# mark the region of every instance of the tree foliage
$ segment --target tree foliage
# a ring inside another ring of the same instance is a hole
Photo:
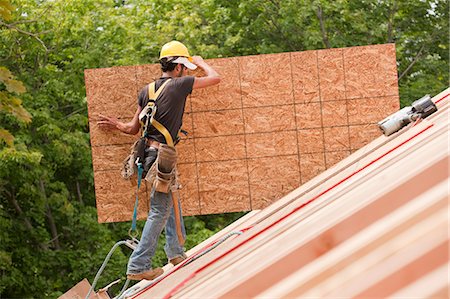
[[[401,102],[405,105],[427,93],[435,94],[448,86],[449,39],[448,0],[363,0],[359,1],[289,0],[158,0],[38,0],[0,1],[0,137],[5,141],[0,146],[0,296],[4,298],[57,297],[86,276],[91,282],[106,255],[115,242],[126,237],[129,223],[98,224],[96,218],[93,176],[83,73],[84,69],[156,62],[161,44],[174,39],[181,40],[189,47],[191,52],[209,58],[352,46],[396,42]],[[186,218],[189,249],[241,215],[243,213]],[[114,255],[98,285],[103,286],[124,275],[129,249],[123,248]],[[153,263],[160,265],[166,262],[161,243]]]

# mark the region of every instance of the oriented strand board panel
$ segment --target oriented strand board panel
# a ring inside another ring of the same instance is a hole
[[[183,187],[180,193],[184,215],[190,215],[244,211],[263,208],[351,154],[380,135],[376,123],[399,109],[395,48],[394,44],[380,45],[215,59],[206,60],[221,76],[221,84],[206,89],[194,90],[187,100],[183,128],[190,133],[178,145],[180,177]],[[142,65],[85,70],[85,74],[98,215],[98,222],[130,221],[135,197],[135,184],[123,180],[120,175],[121,164],[137,136],[129,136],[123,133],[102,131],[95,125],[98,113],[115,116],[124,121],[131,120],[137,106],[137,95],[142,87],[160,76],[159,65]],[[145,186],[141,192],[139,218],[145,219],[149,205],[150,190]],[[202,70],[195,70],[191,75],[202,76]]]

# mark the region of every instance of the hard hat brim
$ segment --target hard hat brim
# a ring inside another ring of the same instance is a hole
[[[187,68],[191,70],[195,70],[197,67],[198,66],[189,61],[190,60],[186,57],[178,57],[178,58],[170,62],[175,63],[177,63],[182,64],[187,67]]]

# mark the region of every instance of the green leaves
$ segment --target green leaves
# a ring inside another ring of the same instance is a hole
[[[1,18],[7,21],[11,20],[12,15],[11,12],[12,12],[14,8],[10,3],[10,1],[6,0],[0,0],[0,14]]]
[[[14,117],[23,122],[28,123],[31,121],[31,116],[29,112],[23,108],[22,101],[18,98],[13,95],[15,94],[21,94],[27,91],[22,82],[14,79],[15,78],[10,71],[6,68],[0,66],[0,112],[12,114]],[[0,141],[2,140],[10,147],[14,146],[14,137],[9,131],[5,129],[0,127]],[[5,89],[1,89],[2,84]]]
[[[26,89],[22,82],[14,79],[14,77],[10,71],[4,67],[0,67],[0,82],[4,84],[5,84],[7,92],[20,94],[26,92]]]
[[[399,75],[404,73],[399,82],[402,105],[407,105],[427,93],[435,94],[449,85],[449,51],[448,0],[405,1],[377,0],[348,1],[302,0],[126,0],[74,0],[70,1],[0,0],[0,141],[0,265],[4,265],[0,282],[0,292],[3,297],[56,297],[85,277],[92,280],[108,251],[115,242],[125,237],[130,223],[97,224],[83,69],[152,63],[157,61],[161,45],[173,39],[179,39],[189,47],[191,54],[211,58],[375,44],[393,41],[396,45]],[[187,248],[194,246],[243,214],[189,217],[185,220],[188,233]],[[99,285],[104,285],[124,275],[129,249],[124,249],[115,254]],[[166,260],[161,241],[154,261],[161,266]],[[55,223],[60,249],[55,248],[50,222],[50,213]],[[28,292],[22,288],[26,284],[29,288]],[[41,180],[45,191],[41,191]]]

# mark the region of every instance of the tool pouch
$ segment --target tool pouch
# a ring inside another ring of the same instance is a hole
[[[171,185],[174,183],[176,170],[177,154],[175,148],[169,146],[165,144],[160,144],[157,160],[155,164],[156,172],[154,183],[155,190],[159,192],[165,193],[169,193]]]
[[[145,138],[140,138],[132,145],[130,154],[126,157],[122,164],[121,174],[124,179],[130,179],[136,172],[137,174],[137,166],[136,162],[144,163],[145,155],[146,142]]]

